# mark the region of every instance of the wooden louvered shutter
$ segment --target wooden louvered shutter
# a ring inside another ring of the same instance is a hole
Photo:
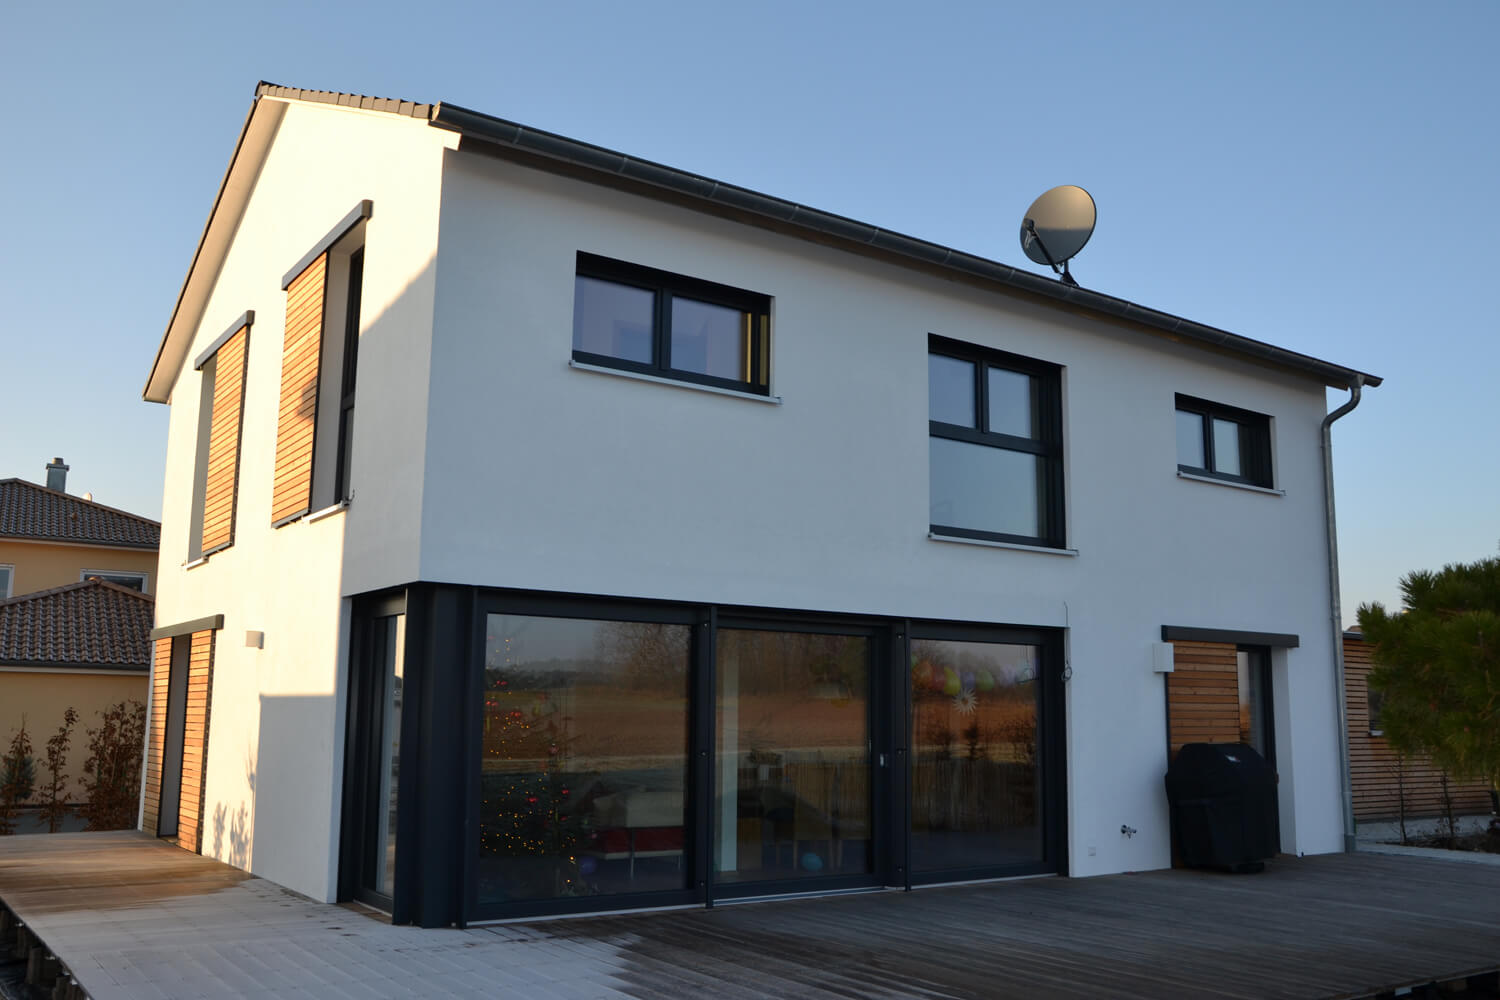
[[[273,526],[308,512],[311,499],[314,442],[316,426],[327,256],[324,252],[288,285],[271,517]]]
[[[203,826],[203,804],[205,785],[215,632],[210,629],[192,633],[189,659],[179,814],[177,840],[179,846],[196,854],[200,851]]]
[[[171,660],[172,638],[155,639],[151,683],[151,708],[148,723],[148,739],[144,766],[145,772],[142,830],[153,836],[157,834],[159,815]]]
[[[1240,700],[1238,686],[1237,647],[1231,643],[1176,641],[1174,645],[1175,671],[1167,675],[1169,754],[1174,756],[1183,744],[1195,742],[1236,743],[1240,741]]]
[[[233,542],[243,405],[243,397],[249,330],[247,326],[242,328],[219,348],[215,356],[213,398],[201,544],[204,554],[228,545]]]

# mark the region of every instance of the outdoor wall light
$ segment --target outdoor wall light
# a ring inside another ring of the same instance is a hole
[[[1162,674],[1175,672],[1174,647],[1171,642],[1156,642],[1151,644],[1153,672]]]
[[[263,631],[255,631],[247,630],[245,634],[245,646],[249,648],[263,649],[264,645],[264,635]]]

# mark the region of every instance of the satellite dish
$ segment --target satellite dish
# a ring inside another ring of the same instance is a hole
[[[1021,245],[1026,256],[1034,262],[1051,266],[1066,284],[1077,286],[1068,269],[1068,261],[1084,247],[1092,235],[1096,221],[1096,205],[1087,191],[1074,185],[1062,185],[1048,190],[1033,202],[1023,219],[1020,232]]]

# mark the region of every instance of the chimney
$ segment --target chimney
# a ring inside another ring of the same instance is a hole
[[[46,467],[47,476],[46,481],[46,488],[60,492],[65,492],[66,475],[70,467],[63,463],[62,457],[56,457]]]

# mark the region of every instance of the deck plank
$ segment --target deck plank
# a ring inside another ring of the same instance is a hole
[[[326,994],[659,998],[711,996],[714,1000],[1046,997],[1201,998],[1356,997],[1500,968],[1500,867],[1371,854],[1278,859],[1258,876],[1175,870],[1081,879],[1044,878],[903,892],[894,891],[440,930],[394,927],[345,907],[316,903],[240,871],[137,833],[0,838],[0,899],[54,950],[96,1000],[135,996],[144,976],[165,996],[256,996],[268,987]]]

